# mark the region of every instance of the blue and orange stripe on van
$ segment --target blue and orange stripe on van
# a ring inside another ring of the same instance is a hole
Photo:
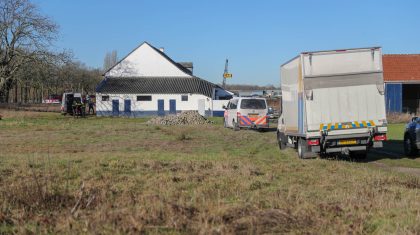
[[[267,116],[261,116],[250,118],[249,116],[243,115],[239,115],[241,116],[238,116],[239,121],[239,125],[242,126],[249,126],[258,125],[256,126],[266,125],[267,123]]]

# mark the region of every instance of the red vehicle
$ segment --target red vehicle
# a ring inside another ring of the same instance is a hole
[[[61,103],[61,97],[60,95],[52,94],[54,95],[49,95],[48,98],[44,99],[42,102],[42,103],[53,104],[57,104]]]

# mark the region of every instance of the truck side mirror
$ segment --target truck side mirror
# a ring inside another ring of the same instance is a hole
[[[271,107],[269,107],[268,110],[268,114],[274,114],[274,109]]]
[[[226,110],[228,108],[224,105],[221,107]]]

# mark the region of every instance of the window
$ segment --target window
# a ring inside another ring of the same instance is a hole
[[[241,109],[264,109],[266,108],[266,104],[265,100],[261,99],[242,99],[241,104]]]
[[[107,96],[102,96],[102,101],[109,101],[110,98],[109,95],[105,95]]]
[[[152,96],[137,96],[137,101],[152,101]]]
[[[188,95],[182,95],[181,97],[181,101],[188,101]]]
[[[229,109],[236,109],[237,107],[238,100],[232,100],[229,105]]]

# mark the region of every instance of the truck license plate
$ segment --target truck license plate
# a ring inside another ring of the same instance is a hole
[[[339,140],[338,143],[340,145],[350,145],[357,144],[357,141],[354,139],[349,139],[345,140]]]
[[[258,114],[249,114],[248,116],[251,118],[257,118],[258,116]]]

